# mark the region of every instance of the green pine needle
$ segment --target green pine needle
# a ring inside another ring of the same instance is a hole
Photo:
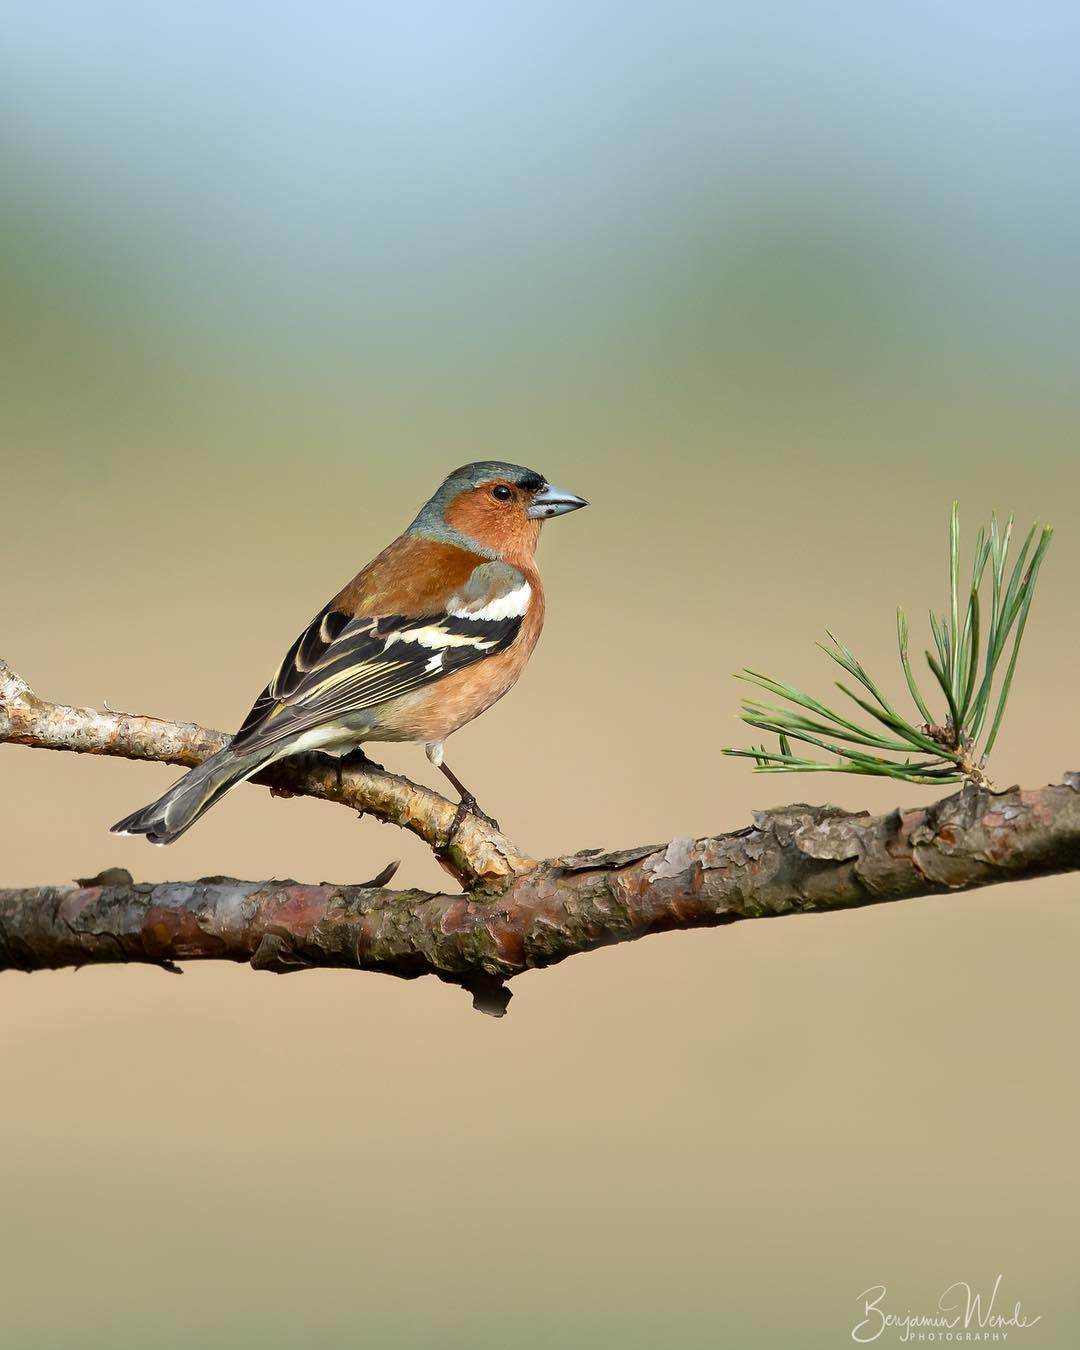
[[[763,743],[747,749],[725,748],[724,754],[754,759],[756,772],[839,772],[890,777],[913,783],[934,784],[970,781],[986,785],[985,764],[1002,725],[1039,572],[1052,538],[1052,529],[1033,524],[1009,570],[1012,516],[1001,531],[995,514],[988,529],[978,530],[969,587],[962,591],[959,507],[953,502],[949,536],[949,605],[944,617],[930,611],[929,620],[934,649],[925,656],[944,708],[938,720],[914,675],[909,656],[909,625],[904,609],[896,610],[897,646],[906,687],[921,722],[912,721],[895,708],[850,649],[830,633],[820,649],[862,688],[862,695],[838,681],[836,687],[870,722],[854,720],[793,686],[748,669],[738,676],[782,702],[766,703],[747,697],[739,714],[746,724],[778,738],[778,751]],[[792,749],[793,743],[825,752],[832,759],[811,758]],[[989,571],[989,619],[981,592]],[[999,669],[1008,649],[1009,656],[999,684]]]

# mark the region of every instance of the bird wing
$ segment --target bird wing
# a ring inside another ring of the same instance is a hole
[[[231,744],[240,753],[271,748],[315,728],[424,687],[509,647],[520,630],[531,595],[527,579],[515,568],[501,562],[487,562],[474,569],[464,586],[441,607],[421,615],[351,616],[331,604],[320,612],[293,644],[269,684],[257,700]]]

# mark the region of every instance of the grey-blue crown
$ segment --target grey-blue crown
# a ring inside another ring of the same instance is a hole
[[[547,482],[542,475],[531,469],[501,461],[479,461],[460,467],[449,474],[437,491],[421,510],[412,524],[410,530],[449,538],[457,532],[447,532],[444,520],[445,508],[460,492],[475,488],[491,479],[504,479],[532,492],[538,492]]]

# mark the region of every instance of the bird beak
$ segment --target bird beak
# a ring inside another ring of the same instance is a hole
[[[543,488],[535,494],[527,510],[528,517],[536,519],[544,519],[568,513],[588,505],[587,501],[583,498],[555,487],[546,483]]]

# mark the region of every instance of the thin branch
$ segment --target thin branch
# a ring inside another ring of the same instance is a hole
[[[447,839],[457,806],[439,794],[389,771],[344,769],[339,777],[336,762],[325,755],[309,754],[275,764],[250,780],[279,792],[322,798],[409,830],[425,841],[455,878],[471,891],[497,886],[534,865],[534,861],[507,838],[475,816],[467,816],[448,848]],[[176,723],[148,716],[66,706],[41,700],[22,679],[0,658],[0,741],[32,747],[164,762],[193,768],[229,743],[229,736],[191,723]]]
[[[666,930],[711,927],[743,919],[833,911],[1080,869],[1080,775],[1069,775],[1066,784],[1000,794],[971,786],[929,807],[875,816],[800,805],[755,814],[754,825],[734,833],[609,853],[595,852],[546,861],[508,881],[500,894],[488,898],[355,886],[209,878],[193,882],[138,885],[117,869],[77,886],[0,890],[0,969],[32,970],[124,961],[164,965],[200,959],[231,960],[278,972],[324,967],[374,970],[409,979],[428,974],[467,988],[481,1010],[500,1015],[510,999],[506,981],[523,972],[556,964],[569,956]]]

